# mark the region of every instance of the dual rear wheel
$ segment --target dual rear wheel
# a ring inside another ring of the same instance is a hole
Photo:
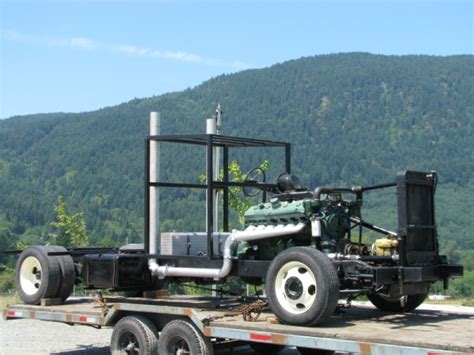
[[[75,272],[73,259],[70,255],[52,256],[48,255],[49,252],[68,252],[65,248],[58,246],[33,246],[28,248],[21,253],[16,265],[16,288],[21,299],[28,304],[39,304],[43,298],[60,298],[64,301],[72,292],[75,280]]]

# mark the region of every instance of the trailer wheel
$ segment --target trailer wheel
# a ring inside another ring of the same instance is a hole
[[[57,258],[47,256],[48,248],[43,246],[32,246],[22,252],[16,264],[16,288],[21,299],[28,304],[39,304],[42,298],[56,297],[59,287],[61,276],[59,263]]]
[[[127,316],[118,321],[114,328],[111,339],[111,349],[112,355],[127,354],[151,355],[157,353],[158,331],[154,324],[148,318],[141,316]]]
[[[69,297],[73,290],[76,276],[75,272],[74,261],[70,255],[62,255],[60,256],[49,256],[52,257],[57,258],[60,268],[60,273],[61,277],[58,292],[56,296],[60,298],[64,301]],[[61,246],[47,246],[48,251],[59,252],[67,252],[67,249]]]
[[[200,331],[188,321],[182,320],[175,320],[168,323],[163,329],[160,335],[158,343],[158,354],[163,355],[187,354],[194,355],[213,355],[213,349],[212,344],[208,338],[204,337]]]
[[[253,351],[260,355],[275,355],[281,352],[285,347],[285,346],[273,344],[261,343],[253,342],[249,344]]]
[[[366,295],[373,305],[382,311],[398,313],[403,312],[409,312],[415,309],[423,303],[426,298],[428,294],[426,293],[414,295],[410,295],[406,296],[406,300],[403,306],[399,299],[391,299],[375,293]]]
[[[277,255],[270,265],[266,278],[266,292],[270,307],[280,321],[284,323],[296,325],[315,325],[325,321],[333,314],[336,308],[339,294],[339,282],[336,270],[331,261],[322,252],[310,247],[295,247],[286,250]]]

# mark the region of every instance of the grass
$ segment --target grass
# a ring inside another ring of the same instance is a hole
[[[9,305],[18,303],[22,302],[21,301],[17,294],[14,294],[10,295],[1,295],[0,298],[0,311],[8,307]]]
[[[449,305],[466,306],[473,307],[474,305],[474,299],[457,299],[437,300],[431,300],[427,299],[426,298],[425,303],[430,304]]]
[[[474,307],[474,299],[467,299],[469,300],[463,300],[465,301],[461,304],[464,306]]]

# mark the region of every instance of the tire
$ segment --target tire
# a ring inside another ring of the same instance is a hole
[[[145,317],[141,316],[127,316],[118,321],[114,328],[111,339],[111,351],[112,355],[129,354],[152,355],[157,354],[158,340],[158,332],[156,327],[152,321]]]
[[[61,298],[63,302],[69,297],[72,292],[74,287],[76,274],[75,272],[74,261],[70,255],[65,255],[61,256],[50,256],[50,258],[57,258],[60,268],[60,275],[61,275],[59,288],[56,297]],[[48,251],[59,252],[67,252],[67,249],[61,246],[48,246]]]
[[[163,355],[172,355],[184,353],[194,355],[213,355],[213,349],[212,344],[208,338],[204,337],[200,331],[193,325],[187,321],[183,320],[175,320],[168,323],[163,329],[160,335],[158,343],[158,354]]]
[[[61,279],[60,267],[57,258],[51,257],[47,255],[48,251],[48,247],[42,246],[32,246],[22,252],[16,264],[16,288],[19,295],[23,302],[27,304],[39,304],[42,298],[49,298],[56,297],[58,292]]]
[[[271,344],[252,342],[254,343],[250,343],[250,346],[254,352],[260,355],[275,355],[281,352],[285,347],[286,346],[281,345]]]
[[[377,308],[382,311],[397,313],[409,312],[415,309],[423,303],[426,298],[428,294],[426,293],[414,295],[408,295],[403,307],[399,299],[390,299],[375,293],[368,295],[367,296],[371,303]]]
[[[336,269],[328,257],[318,250],[310,247],[295,247],[286,250],[277,255],[270,265],[266,277],[266,291],[269,304],[271,309],[282,323],[309,326],[319,324],[327,320],[334,312],[338,303],[339,289],[339,281]]]
[[[335,351],[323,349],[318,349],[304,348],[298,347],[297,349],[300,353],[302,355],[331,355],[335,353]]]

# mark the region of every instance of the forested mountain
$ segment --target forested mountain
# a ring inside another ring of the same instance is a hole
[[[143,158],[149,111],[158,110],[162,116],[162,134],[204,133],[205,121],[219,101],[224,107],[223,132],[228,135],[289,141],[293,144],[292,156],[294,171],[308,186],[365,184],[392,181],[401,169],[436,170],[439,174],[437,216],[443,249],[456,259],[473,259],[474,239],[474,56],[385,56],[360,53],[350,53],[301,58],[269,67],[216,77],[192,89],[145,99],[135,99],[126,103],[92,112],[72,114],[59,113],[14,117],[0,121],[0,248],[13,247],[18,239],[26,244],[47,241],[58,195],[64,195],[71,208],[85,212],[88,232],[95,245],[114,245],[138,241],[143,233]],[[163,195],[162,209],[165,229],[200,229],[205,217],[194,210],[201,208],[200,194],[172,191]],[[204,169],[204,155],[193,156],[194,151],[163,147],[162,178],[197,182]],[[384,222],[395,206],[393,192],[373,195],[373,201],[367,201],[368,215]],[[259,164],[265,155],[250,156],[240,155],[239,160],[245,169]],[[279,165],[271,152],[269,158],[277,175]]]

